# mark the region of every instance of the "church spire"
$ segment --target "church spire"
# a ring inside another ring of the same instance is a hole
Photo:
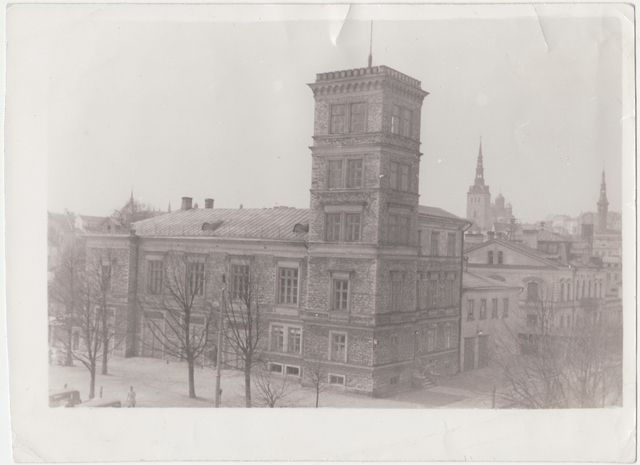
[[[479,185],[484,186],[484,176],[483,163],[482,146],[482,142],[480,137],[479,155],[478,153],[478,155],[476,171],[476,175],[474,183],[475,185]]]
[[[600,196],[599,200],[597,204],[598,208],[598,216],[597,233],[606,233],[607,229],[608,211],[608,201],[606,191],[606,185],[605,172],[603,168],[602,177],[600,192]]]

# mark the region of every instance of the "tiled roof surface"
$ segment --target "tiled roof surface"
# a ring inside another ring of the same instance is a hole
[[[308,237],[306,232],[293,232],[295,225],[299,223],[304,224],[309,224],[309,210],[284,207],[266,209],[200,209],[180,210],[134,223],[132,227],[138,236],[187,236],[234,237],[264,239],[294,240],[303,241]]]
[[[435,207],[426,206],[420,205],[418,208],[418,213],[420,214],[439,217],[458,220],[463,221],[467,221],[442,209]]]

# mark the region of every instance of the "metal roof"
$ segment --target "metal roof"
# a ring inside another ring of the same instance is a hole
[[[250,209],[200,209],[178,210],[167,214],[133,223],[132,227],[138,236],[184,236],[229,237],[302,241],[306,240],[308,233],[304,232],[294,232],[295,224],[309,224],[309,210],[286,207],[274,207],[276,208]]]
[[[419,214],[457,220],[467,222],[467,221],[440,208],[420,205],[418,208],[418,212]]]

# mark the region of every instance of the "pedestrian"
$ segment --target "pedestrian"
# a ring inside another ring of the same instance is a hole
[[[132,408],[136,406],[136,393],[134,390],[132,385],[129,392],[128,392],[125,404],[127,408]]]

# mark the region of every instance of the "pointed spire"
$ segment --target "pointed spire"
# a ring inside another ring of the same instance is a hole
[[[482,142],[482,140],[480,137],[480,141],[478,157],[477,162],[476,173],[475,184],[484,186],[483,167]]]
[[[373,21],[371,21],[370,28],[370,53],[368,57],[368,68],[372,68],[372,43],[373,25]]]

